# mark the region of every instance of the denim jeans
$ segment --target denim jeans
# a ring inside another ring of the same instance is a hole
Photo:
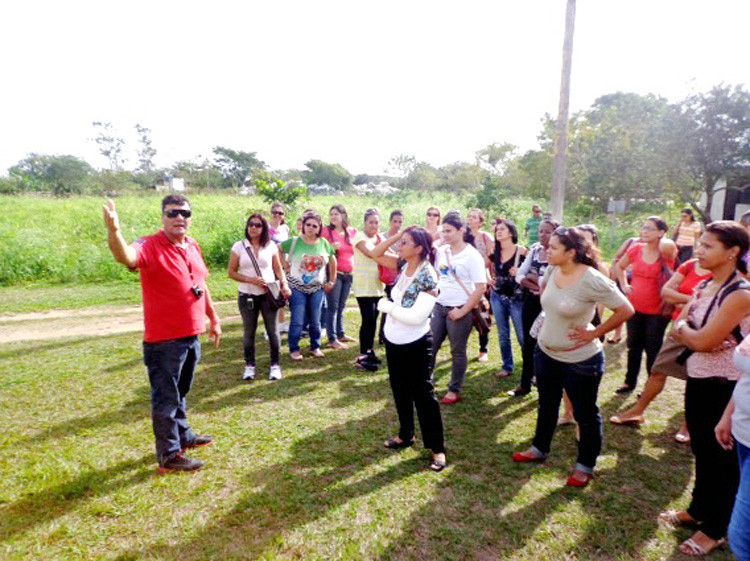
[[[530,293],[525,293],[522,305],[523,340],[522,355],[523,362],[522,367],[522,373],[519,387],[525,390],[530,391],[533,379],[535,375],[535,359],[536,339],[530,335],[530,330],[539,314],[542,310],[539,296],[534,295]]]
[[[321,339],[321,329],[320,322],[322,302],[324,298],[324,292],[322,289],[310,294],[304,293],[292,288],[292,292],[290,300],[291,317],[288,338],[290,352],[299,351],[299,342],[306,317],[309,321],[309,331],[311,342],[311,349],[316,349],[320,347]]]
[[[185,446],[194,440],[195,436],[188,425],[186,417],[186,396],[190,389],[195,369],[201,354],[200,342],[197,335],[183,338],[153,343],[143,342],[143,359],[148,372],[151,389],[152,426],[155,438],[157,461],[162,465]]]
[[[575,363],[565,363],[554,359],[545,353],[537,346],[534,357],[539,399],[536,430],[532,447],[545,456],[549,453],[553,435],[557,425],[559,408],[564,388],[573,405],[574,417],[580,429],[576,469],[588,473],[592,473],[602,446],[602,424],[597,402],[598,390],[604,370],[604,353],[600,352],[588,359]]]
[[[702,532],[712,539],[717,540],[726,536],[740,477],[737,454],[732,450],[724,450],[717,442],[714,430],[733,394],[735,382],[722,378],[700,378],[688,377],[685,393],[685,416],[690,436],[690,444],[695,460],[695,481],[692,494],[692,499],[687,511],[693,518],[702,522],[700,528]]]
[[[514,298],[498,294],[493,290],[491,293],[491,305],[498,332],[499,345],[502,357],[502,370],[509,373],[513,372],[514,365],[511,342],[510,320],[512,321],[516,336],[521,349],[523,348],[523,323],[522,319],[523,307],[523,301]]]
[[[471,312],[456,321],[450,319],[446,316],[452,308],[436,304],[433,310],[430,326],[433,339],[433,345],[431,369],[434,369],[436,358],[442,344],[447,336],[450,343],[452,364],[451,379],[448,385],[449,390],[456,393],[460,392],[465,378],[468,361],[467,356],[467,342],[473,326]]]
[[[729,527],[729,538],[730,548],[739,561],[750,561],[750,448],[735,440],[739,462],[740,480]]]
[[[277,328],[277,311],[271,309],[266,295],[250,295],[239,292],[238,299],[238,306],[243,322],[243,345],[245,365],[255,366],[255,341],[259,314],[262,314],[266,333],[268,337],[270,352],[270,365],[278,365],[280,361],[279,336]]]
[[[327,306],[326,325],[327,335],[330,343],[346,335],[345,334],[343,318],[347,300],[351,289],[353,277],[351,273],[346,273],[338,272],[335,285],[330,293],[326,294]]]

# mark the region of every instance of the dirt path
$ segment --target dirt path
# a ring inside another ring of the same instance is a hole
[[[92,337],[142,331],[143,325],[141,305],[136,306],[102,307],[92,307],[76,310],[55,310],[0,316],[0,344],[13,342],[49,340],[64,337]],[[235,302],[217,302],[216,306],[223,323],[238,321]]]

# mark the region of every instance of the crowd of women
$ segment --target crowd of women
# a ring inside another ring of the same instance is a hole
[[[383,364],[375,349],[383,347],[399,423],[399,432],[383,442],[391,450],[415,444],[415,408],[425,448],[431,450],[430,469],[440,471],[447,465],[440,403],[449,406],[461,401],[468,363],[467,344],[473,330],[479,331],[479,362],[488,361],[490,309],[496,323],[501,365],[497,378],[514,376],[512,329],[522,352],[519,385],[507,394],[519,398],[538,388],[537,428],[530,448],[513,453],[513,462],[543,462],[550,453],[555,427],[568,422],[577,424],[578,454],[567,486],[584,487],[590,483],[602,445],[602,419],[596,401],[605,366],[604,341],[617,345],[626,326],[627,362],[626,377],[616,393],[629,394],[636,389],[644,352],[648,377],[635,404],[609,419],[615,426],[644,423],[646,408],[664,387],[668,376],[685,380],[685,423],[675,439],[689,443],[695,458],[695,480],[691,503],[685,510],[663,512],[659,519],[668,524],[694,526],[697,531],[679,547],[687,555],[706,555],[724,542],[728,529],[731,547],[740,560],[750,560],[750,340],[750,284],[745,278],[750,252],[750,212],[740,222],[716,221],[702,229],[689,209],[683,210],[680,222],[671,233],[666,221],[654,215],[643,221],[639,235],[624,242],[610,267],[602,261],[594,226],[565,227],[535,211],[533,242],[527,249],[519,243],[519,231],[511,220],[497,217],[489,227],[483,211],[473,208],[464,220],[456,210],[443,215],[436,206],[426,210],[424,226],[405,226],[401,210],[391,212],[385,225],[377,208],[368,209],[357,229],[341,204],[330,207],[327,224],[316,210],[305,210],[293,233],[287,224],[284,205],[273,204],[269,219],[257,212],[248,217],[243,238],[232,246],[227,274],[238,283],[238,303],[244,326],[244,380],[255,379],[255,332],[261,314],[270,348],[270,380],[281,379],[280,330],[288,324],[289,359],[304,360],[299,341],[309,336],[309,357],[322,358],[323,327],[332,352],[358,341],[359,353],[353,366],[374,372]],[[451,373],[447,391],[439,401],[433,386],[435,358],[447,337],[450,349]],[[345,332],[344,312],[351,291],[355,296],[360,315],[358,340]],[[290,321],[284,322],[284,299],[289,303]]]

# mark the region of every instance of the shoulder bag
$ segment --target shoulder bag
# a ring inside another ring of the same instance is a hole
[[[480,335],[484,335],[488,334],[491,328],[492,320],[489,304],[486,298],[482,296],[477,305],[471,310],[472,318],[472,322]],[[459,285],[470,298],[471,294],[466,287],[454,272],[450,264],[449,253],[449,248],[446,252],[446,259],[449,271]]]
[[[286,302],[286,297],[281,293],[279,281],[276,280],[266,283],[266,291],[265,296],[272,310],[277,310],[285,306]],[[256,259],[250,247],[246,245],[245,248],[248,254],[258,277],[262,278],[262,275]]]

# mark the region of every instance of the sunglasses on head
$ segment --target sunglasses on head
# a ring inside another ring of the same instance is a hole
[[[163,212],[164,215],[168,218],[173,219],[180,215],[185,218],[191,218],[191,209],[171,209]]]
[[[263,224],[259,222],[249,222],[247,225],[248,228],[252,227],[255,228],[262,228],[263,226]]]
[[[286,213],[283,211],[278,210],[274,210],[270,212],[274,215],[280,215],[282,216]]]

